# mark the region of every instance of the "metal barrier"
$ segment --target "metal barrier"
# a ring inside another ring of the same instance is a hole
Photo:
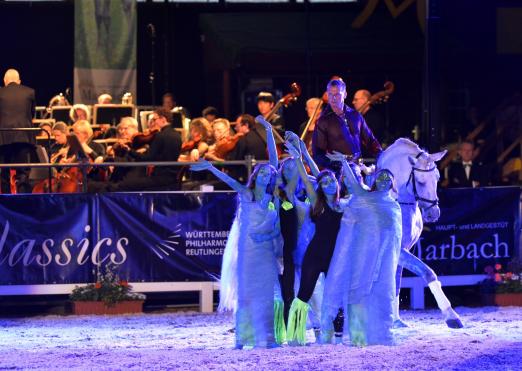
[[[197,162],[185,162],[163,161],[148,161],[146,162],[115,162],[93,163],[88,162],[68,163],[59,163],[55,164],[49,163],[16,163],[10,164],[0,163],[0,169],[5,168],[49,168],[49,184],[51,184],[52,174],[52,168],[73,168],[77,167],[82,169],[83,176],[86,178],[88,168],[126,167],[170,166],[183,167],[199,163]],[[254,166],[260,163],[268,163],[268,161],[260,161],[256,160],[251,156],[246,156],[244,160],[226,161],[212,161],[211,163],[216,166],[223,166],[244,165],[247,170],[247,177],[250,177]],[[86,192],[87,182],[83,182],[82,186],[84,192]]]

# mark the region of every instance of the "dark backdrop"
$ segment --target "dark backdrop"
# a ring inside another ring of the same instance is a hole
[[[290,128],[296,128],[305,117],[304,103],[308,97],[321,95],[330,75],[341,75],[349,85],[349,102],[355,89],[366,88],[374,92],[381,89],[385,79],[396,83],[396,91],[386,106],[378,107],[396,134],[409,136],[412,128],[422,122],[422,77],[424,62],[424,34],[419,24],[416,4],[412,5],[394,19],[382,0],[362,28],[355,29],[350,26],[365,6],[365,1],[354,4],[334,5],[291,4],[257,5],[138,3],[138,104],[151,104],[148,77],[151,67],[151,44],[146,25],[152,24],[156,27],[155,79],[156,105],[165,91],[173,91],[179,104],[186,106],[196,117],[206,105],[213,105],[233,120],[245,104],[242,93],[253,79],[272,79],[272,88],[285,94],[291,82],[298,81],[303,87],[303,94],[296,104],[288,108],[284,113]],[[520,89],[521,51],[499,52],[500,38],[498,14],[500,8],[521,7],[518,1],[504,1],[440,0],[441,51],[436,60],[441,72],[441,125],[450,127],[461,124],[470,105],[479,107],[482,115],[486,114],[506,97]],[[20,71],[23,82],[36,89],[38,105],[46,105],[53,95],[73,86],[74,34],[74,6],[72,1],[58,2],[0,2],[0,35],[1,45],[0,72],[12,66]],[[224,81],[228,81],[230,100],[225,100]],[[255,114],[255,109],[247,103],[246,111]],[[450,128],[441,132],[446,135]]]

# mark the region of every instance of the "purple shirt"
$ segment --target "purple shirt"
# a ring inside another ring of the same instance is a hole
[[[363,157],[363,154],[369,156],[377,158],[382,151],[381,146],[366,123],[362,115],[353,109],[345,105],[343,116],[338,116],[329,105],[323,111],[316,124],[312,139],[312,144],[313,158],[320,167],[332,168],[337,169],[337,166],[332,166],[331,162],[326,156],[327,152],[337,151],[347,155],[352,155],[356,158]]]

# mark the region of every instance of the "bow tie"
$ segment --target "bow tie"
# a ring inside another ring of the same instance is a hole
[[[471,161],[469,162],[464,162],[462,163],[464,167],[470,167],[472,166],[472,162]]]

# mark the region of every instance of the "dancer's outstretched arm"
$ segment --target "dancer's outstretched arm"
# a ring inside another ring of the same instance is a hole
[[[279,164],[278,161],[278,156],[276,147],[275,140],[272,129],[272,125],[267,121],[266,121],[262,115],[258,115],[255,120],[263,125],[266,130],[266,138],[268,150],[269,159],[269,163],[277,169]]]
[[[309,178],[304,166],[299,150],[290,143],[286,141],[285,146],[287,147],[287,151],[294,160],[298,169],[299,176],[300,176],[305,186],[309,200],[313,206],[317,200],[317,196],[314,187]]]
[[[332,161],[341,162],[343,170],[345,185],[349,188],[349,192],[353,194],[365,194],[367,191],[364,189],[349,165],[345,155],[339,152],[334,152],[331,154],[327,154],[327,157]]]
[[[190,168],[193,171],[201,171],[208,170],[217,177],[228,185],[234,190],[241,194],[249,192],[248,188],[240,183],[236,180],[225,173],[221,171],[216,168],[209,162],[205,160],[200,160],[198,164],[191,165]]]

